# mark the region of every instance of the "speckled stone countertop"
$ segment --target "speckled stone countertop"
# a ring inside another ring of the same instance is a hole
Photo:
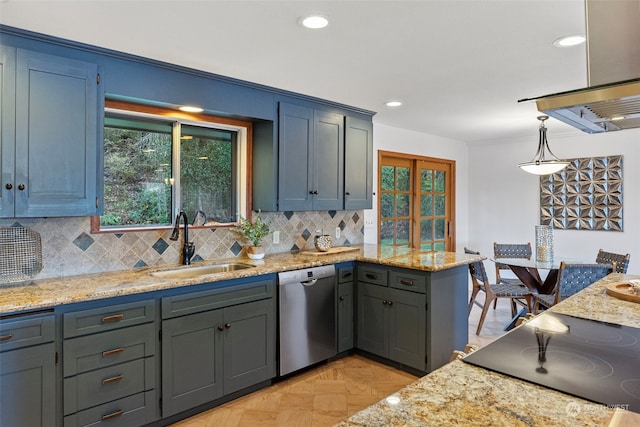
[[[221,259],[194,263],[193,266],[220,263],[238,262],[253,265],[253,268],[177,279],[155,277],[149,274],[154,271],[176,268],[189,268],[189,266],[168,266],[36,280],[0,285],[0,314],[55,307],[60,305],[188,286],[198,284],[260,275],[355,260],[431,272],[436,272],[468,264],[484,257],[450,252],[423,252],[372,245],[359,245],[352,251],[323,255],[316,255],[303,252],[296,254],[284,253],[267,255],[263,260],[256,261],[244,258]]]
[[[604,406],[465,363],[459,359],[429,374],[383,400],[355,414],[347,420],[336,425],[340,427],[371,426],[510,426],[607,426],[615,412]],[[554,312],[640,328],[640,304],[621,300],[605,294],[605,284],[618,282],[639,277],[614,273],[550,309]]]

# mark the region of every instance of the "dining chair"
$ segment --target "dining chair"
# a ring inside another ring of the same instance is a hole
[[[537,313],[540,307],[549,308],[572,295],[580,291],[611,273],[616,268],[616,264],[605,264],[597,263],[593,264],[573,263],[566,263],[563,261],[560,265],[556,286],[551,294],[532,294],[533,300],[533,312]]]
[[[494,259],[505,258],[517,258],[530,259],[532,255],[532,250],[531,243],[523,244],[515,244],[497,243],[495,241],[493,245],[494,249]],[[512,271],[508,265],[497,262],[495,262],[496,276],[496,283],[515,284],[521,284],[522,282],[516,278],[505,278],[500,275],[501,270]]]
[[[627,273],[628,266],[630,261],[630,254],[625,254],[625,255],[609,252],[599,249],[596,259],[596,263],[605,264],[611,264],[615,262],[616,267],[614,271],[618,273]]]
[[[490,284],[484,265],[483,261],[477,261],[469,264],[469,269],[473,286],[468,308],[469,316],[474,304],[480,305],[482,311],[476,331],[476,335],[480,335],[481,330],[488,310],[492,302],[500,298],[509,299],[511,303],[511,312],[514,317],[516,313],[516,304],[520,304],[526,307],[530,311],[532,302],[530,290],[524,286],[508,284]],[[485,299],[483,305],[475,300],[480,291],[485,291]],[[465,252],[478,254],[477,252],[469,251],[465,247]]]

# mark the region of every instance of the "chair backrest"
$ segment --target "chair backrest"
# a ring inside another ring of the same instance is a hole
[[[627,271],[630,259],[630,254],[626,254],[626,255],[609,252],[599,249],[596,259],[596,263],[605,264],[613,264],[615,261],[615,271],[619,273],[626,273]]]
[[[578,292],[611,273],[613,269],[611,264],[578,264],[561,262],[560,268],[558,273],[557,290],[557,294],[555,302],[568,297]]]
[[[531,243],[521,244],[510,244],[498,243],[494,242],[494,258],[523,258],[530,259],[532,255],[532,250]]]
[[[483,261],[476,261],[469,264],[469,268],[470,274],[472,278],[479,282],[478,285],[482,284],[488,286],[489,282],[488,276],[485,269]],[[473,254],[477,255],[481,254],[477,251],[474,251],[465,247],[464,250],[466,254]]]

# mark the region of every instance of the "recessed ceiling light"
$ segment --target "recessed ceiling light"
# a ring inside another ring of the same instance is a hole
[[[403,105],[403,103],[402,101],[394,100],[390,100],[392,101],[388,101],[384,104],[388,107],[395,108],[395,107],[399,107]]]
[[[184,112],[195,113],[199,113],[204,111],[204,109],[200,107],[185,105],[187,106],[182,106],[178,107],[179,110]]]
[[[326,27],[328,24],[328,19],[320,15],[311,15],[301,19],[301,23],[304,27],[312,29],[320,29]]]
[[[569,36],[565,36],[558,39],[553,42],[554,47],[570,47],[578,45],[584,43],[586,39],[584,35],[571,35]]]

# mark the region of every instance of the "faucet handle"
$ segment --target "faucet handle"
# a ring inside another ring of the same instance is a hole
[[[184,256],[186,261],[190,262],[191,258],[194,256],[195,252],[195,244],[192,242],[185,242],[184,247]]]

